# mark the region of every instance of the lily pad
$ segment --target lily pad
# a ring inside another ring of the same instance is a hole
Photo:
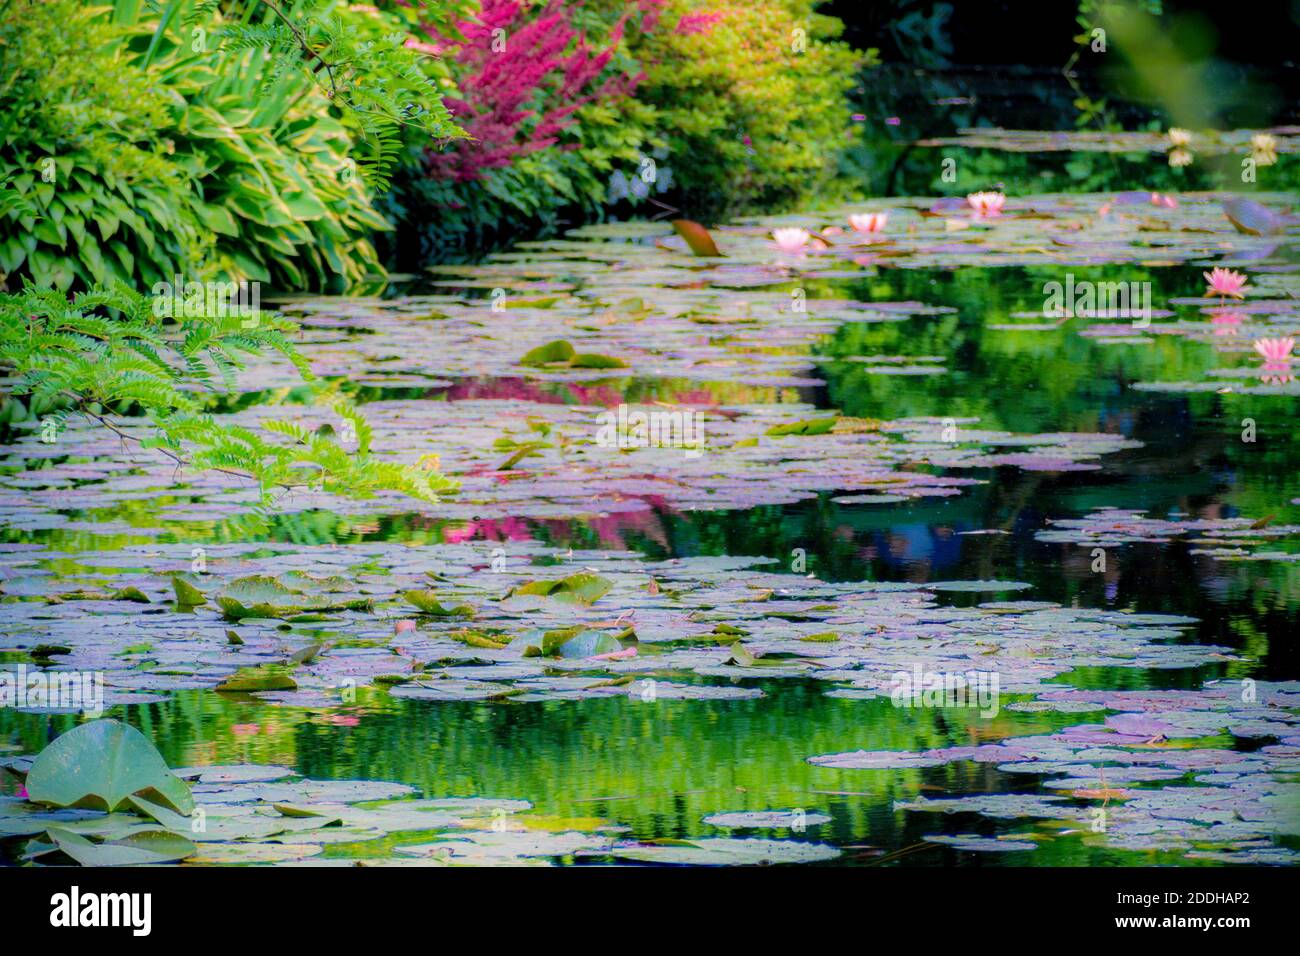
[[[139,795],[182,814],[189,814],[195,805],[188,787],[170,771],[152,744],[135,728],[112,719],[101,719],[80,725],[59,737],[42,751],[33,762],[25,783],[30,801],[55,807],[74,807],[112,811],[126,805],[132,795]]]
[[[140,829],[120,839],[95,842],[66,829],[51,827],[46,832],[53,844],[63,853],[83,866],[129,866],[154,865],[179,861],[195,854],[198,849],[193,842],[173,832],[160,828]]]
[[[613,583],[600,575],[589,573],[579,573],[557,580],[542,580],[526,582],[512,589],[509,596],[522,595],[532,595],[548,597],[568,603],[583,605],[592,604],[611,590]]]
[[[519,364],[527,366],[543,367],[549,364],[569,362],[575,356],[575,350],[569,342],[564,340],[556,340],[528,351],[519,361]]]

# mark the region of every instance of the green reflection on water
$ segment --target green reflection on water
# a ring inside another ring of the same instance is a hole
[[[430,797],[468,796],[530,800],[536,816],[575,826],[624,825],[639,839],[728,835],[702,820],[715,812],[798,808],[827,812],[833,822],[809,829],[805,836],[852,848],[843,863],[865,865],[893,862],[889,854],[905,851],[909,865],[949,865],[958,859],[947,847],[919,846],[927,833],[960,832],[994,835],[1014,826],[974,817],[895,812],[893,802],[943,794],[1034,790],[1036,779],[999,772],[993,765],[966,763],[933,768],[889,771],[837,770],[809,765],[808,756],[857,749],[914,750],[989,742],[1009,736],[1043,733],[1079,723],[1079,715],[1001,713],[987,720],[971,709],[897,708],[886,698],[867,701],[828,698],[817,682],[767,681],[765,699],[727,702],[643,701],[635,698],[503,705],[401,701],[363,690],[355,707],[327,713],[271,706],[236,696],[180,691],[170,703],[133,708],[128,719],[154,740],[171,766],[247,762],[285,765],[316,778],[389,780],[411,784]],[[1081,865],[1162,860],[1162,855],[1121,853],[1086,845],[1074,824],[1044,822],[1037,831],[1055,836],[1031,853],[992,854],[984,863]],[[72,718],[0,713],[0,734],[32,751],[71,726]],[[386,843],[348,851],[377,856]],[[754,831],[752,835],[788,836],[782,831]],[[1103,674],[1083,686],[1109,684]]]

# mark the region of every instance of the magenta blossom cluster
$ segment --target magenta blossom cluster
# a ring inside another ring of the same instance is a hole
[[[430,32],[431,37],[456,61],[460,96],[445,99],[454,117],[473,138],[445,151],[430,150],[426,156],[426,170],[435,178],[466,182],[480,180],[489,169],[508,167],[517,157],[554,146],[573,119],[573,114],[589,102],[630,96],[645,74],[606,73],[630,16],[640,8],[633,4],[609,31],[607,48],[592,50],[585,35],[571,25],[573,3],[553,0],[539,13],[525,13],[525,5],[517,0],[483,0],[477,19],[458,23],[463,41],[453,41]]]

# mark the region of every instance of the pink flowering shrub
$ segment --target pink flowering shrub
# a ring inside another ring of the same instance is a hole
[[[690,218],[709,219],[735,212],[793,204],[825,192],[850,128],[846,97],[860,58],[835,38],[840,21],[814,13],[818,0],[549,0],[482,0],[477,16],[459,18],[452,31],[430,27],[415,41],[436,47],[455,84],[443,96],[453,116],[472,138],[425,151],[389,207],[395,216],[419,224],[424,233],[420,258],[452,256],[527,232],[543,233],[609,214],[658,212],[640,205],[652,203]]]
[[[427,171],[435,178],[464,182],[482,179],[488,169],[507,167],[517,157],[555,146],[582,106],[595,101],[629,96],[642,76],[607,69],[622,38],[629,14],[624,14],[611,28],[603,49],[592,49],[586,36],[571,25],[564,1],[552,0],[535,19],[527,20],[520,0],[484,0],[478,20],[458,24],[463,39],[453,55],[461,91],[444,101],[473,140],[446,151],[429,151],[426,155]]]
[[[407,178],[396,202],[419,209],[411,218],[427,224],[424,253],[437,256],[440,244],[452,251],[517,231],[521,224],[547,226],[569,209],[574,219],[592,215],[604,204],[608,174],[619,165],[634,170],[647,145],[647,109],[632,97],[644,73],[627,51],[627,32],[650,23],[659,0],[613,4],[552,0],[541,7],[514,0],[484,0],[476,16],[455,23],[458,39],[428,28],[427,41],[439,48],[457,85],[445,95],[445,104],[472,138],[425,151],[416,175]]]

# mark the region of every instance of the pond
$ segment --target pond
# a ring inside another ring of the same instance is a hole
[[[1300,325],[1295,237],[1239,231],[1226,217],[1223,194],[1184,194],[1167,204],[1141,193],[1012,197],[998,215],[979,215],[962,200],[906,199],[734,223],[711,231],[724,258],[696,258],[667,223],[606,224],[508,250],[474,265],[447,265],[372,297],[290,297],[277,304],[304,325],[302,350],[335,393],[364,405],[378,449],[409,462],[433,454],[462,487],[439,507],[385,494],[361,503],[298,493],[264,514],[250,489],[220,474],[189,475],[75,421],[54,445],[12,434],[3,461],[0,634],[5,665],[104,673],[109,714],[140,728],[223,822],[245,820],[232,807],[315,800],[392,810],[411,797],[473,807],[471,817],[419,826],[358,817],[337,840],[240,833],[211,851],[213,861],[694,862],[811,861],[850,865],[1049,865],[1295,863],[1300,829],[1300,666],[1294,644],[1300,596],[1300,508],[1294,378],[1287,360],[1263,365],[1253,342],[1294,335]],[[331,421],[328,406],[306,406],[287,368],[267,361],[252,368],[247,392],[214,408],[245,423],[288,417],[312,427]],[[600,431],[619,407],[697,420],[701,440],[612,448]],[[0,710],[0,756],[33,753],[80,718],[35,707]],[[1122,281],[1149,298],[1142,316],[1048,307],[1050,284],[1079,290]],[[993,695],[960,700],[896,694],[898,675],[962,675]],[[215,689],[241,666],[291,665],[289,685],[242,692]],[[297,778],[407,785],[342,797],[292,791]],[[1219,265],[1250,276],[1243,301],[1207,296],[1204,273]],[[272,766],[262,778],[202,776],[202,766]],[[887,211],[883,233],[854,233],[847,215]],[[175,601],[174,573],[202,592],[198,607]],[[811,233],[787,253],[770,239],[782,227]]]

